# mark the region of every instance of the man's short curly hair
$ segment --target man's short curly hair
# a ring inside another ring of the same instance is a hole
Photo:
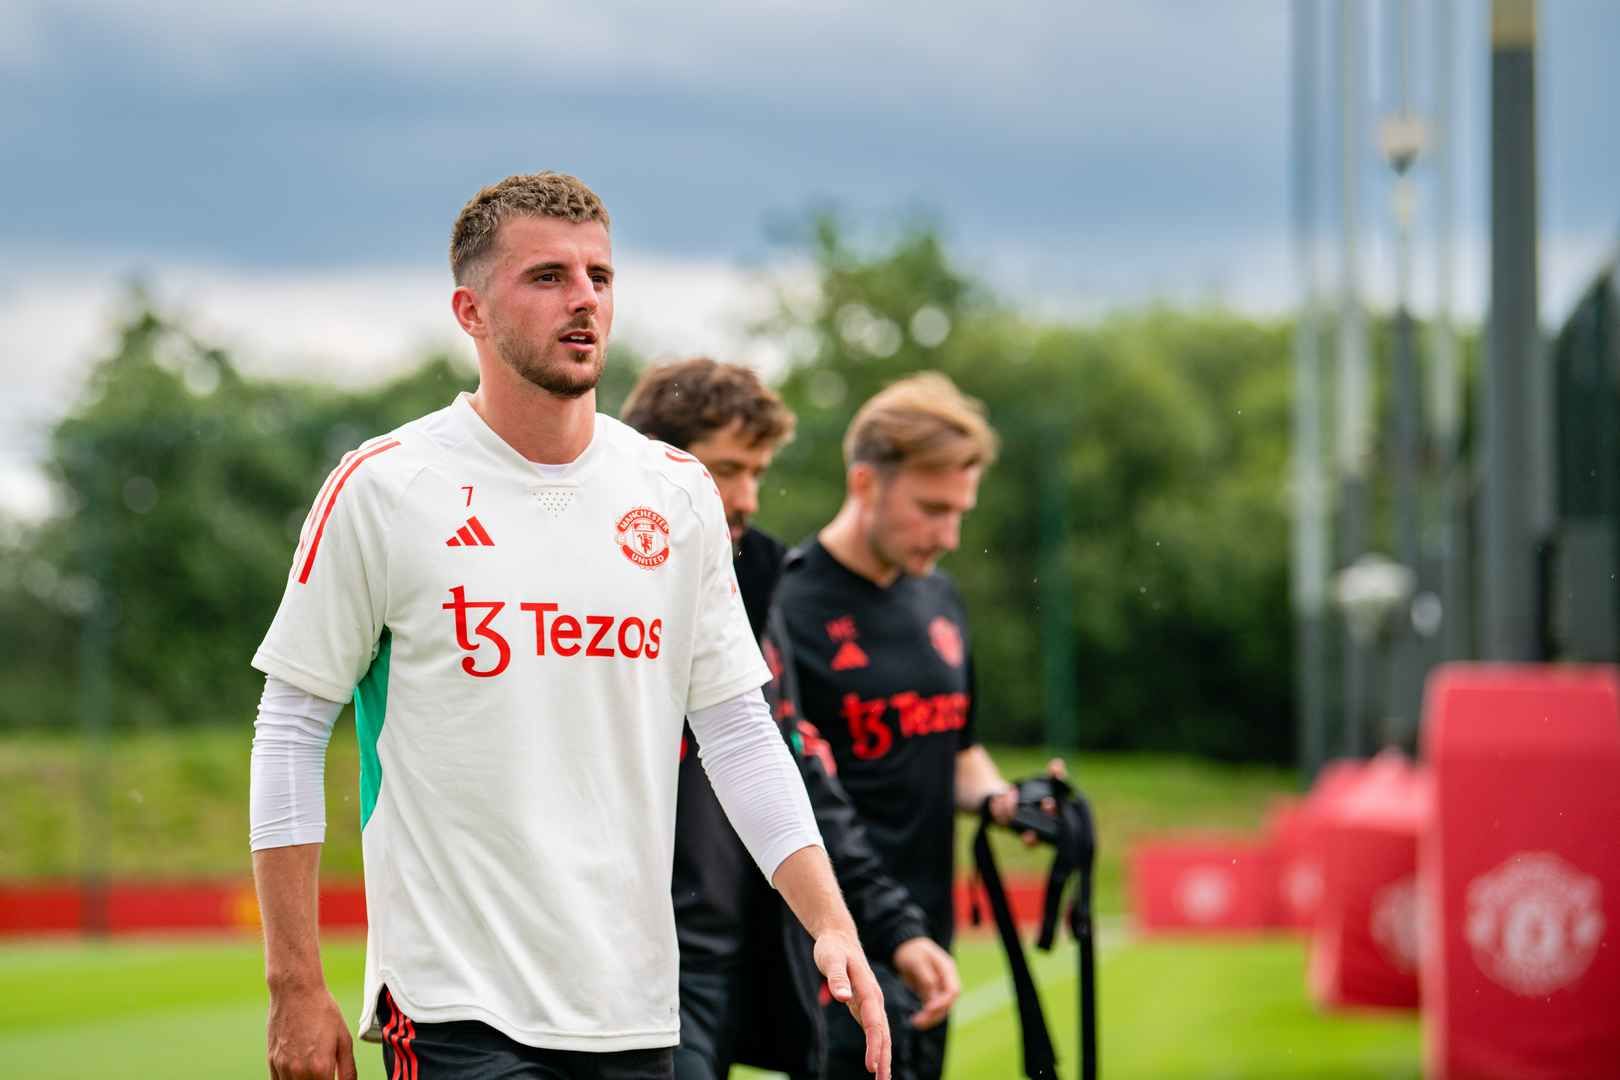
[[[653,366],[641,376],[622,407],[621,418],[637,431],[682,449],[740,421],[744,440],[752,447],[766,445],[774,450],[791,439],[797,420],[778,395],[766,386],[752,368],[718,362],[704,356]]]
[[[574,222],[598,221],[606,230],[611,227],[608,213],[598,196],[575,176],[549,171],[534,174],[515,175],[482,189],[465,204],[453,226],[449,254],[454,281],[459,285],[465,283],[470,271],[488,255],[504,222],[516,216],[552,217]]]

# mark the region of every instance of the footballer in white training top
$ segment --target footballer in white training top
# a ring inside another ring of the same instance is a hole
[[[258,669],[332,702],[355,698],[362,753],[362,819],[369,925],[362,1034],[377,1039],[376,1002],[383,984],[415,1022],[476,1018],[526,1045],[604,1052],[673,1045],[677,1036],[677,950],[669,895],[677,753],[684,715],[755,689],[769,679],[736,588],[729,534],[718,492],[700,463],[599,413],[588,450],[566,467],[528,462],[487,426],[463,394],[448,407],[360,446],[329,476],[305,524],[281,606],[252,663]],[[761,859],[771,868],[792,849]]]

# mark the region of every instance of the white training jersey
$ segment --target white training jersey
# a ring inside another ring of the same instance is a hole
[[[404,1013],[419,1022],[477,1019],[530,1046],[602,1052],[669,1046],[678,1042],[677,948],[670,895],[678,755],[683,715],[757,688],[769,679],[738,594],[724,510],[712,480],[697,460],[599,414],[588,450],[567,467],[539,467],[523,458],[482,422],[464,393],[449,406],[358,447],[327,478],[304,527],[282,603],[253,665],[323,698],[355,701],[361,751],[361,820],[369,926],[361,1035],[376,1040],[376,998],[385,984]]]

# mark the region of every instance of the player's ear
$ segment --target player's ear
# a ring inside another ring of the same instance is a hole
[[[847,475],[847,487],[851,496],[864,503],[871,503],[877,492],[879,476],[876,467],[868,463],[858,462],[849,467]]]
[[[451,299],[452,312],[464,331],[471,337],[481,338],[487,333],[480,299],[469,285],[459,285],[452,294]]]

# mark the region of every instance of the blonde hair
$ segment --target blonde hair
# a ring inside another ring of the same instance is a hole
[[[482,189],[465,204],[453,226],[449,252],[451,268],[456,285],[463,284],[471,271],[492,249],[501,227],[510,218],[519,216],[552,217],[578,223],[597,220],[606,230],[611,227],[608,213],[598,196],[575,176],[548,171],[532,174],[515,175]]]
[[[1000,440],[987,420],[981,401],[963,394],[947,376],[937,372],[921,372],[891,384],[862,405],[851,422],[842,444],[846,466],[868,464],[884,468],[913,467],[932,470],[990,466],[996,458]]]

